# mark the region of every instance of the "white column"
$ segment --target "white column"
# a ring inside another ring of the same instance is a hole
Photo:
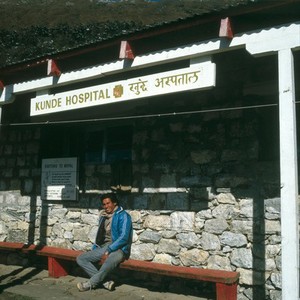
[[[293,54],[291,49],[278,50],[279,78],[279,94],[280,138],[280,162],[281,184],[281,224],[282,246],[282,300],[299,300],[299,243],[298,220],[298,181],[297,158],[296,120],[295,103],[294,61],[293,60]]]

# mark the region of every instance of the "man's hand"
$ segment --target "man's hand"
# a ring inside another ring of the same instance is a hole
[[[101,262],[104,263],[104,262],[108,257],[109,253],[107,251],[102,255],[101,260]]]

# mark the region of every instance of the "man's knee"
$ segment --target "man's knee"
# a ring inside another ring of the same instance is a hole
[[[84,260],[82,256],[82,254],[78,256],[77,255],[76,260],[77,264],[80,265],[82,264]]]

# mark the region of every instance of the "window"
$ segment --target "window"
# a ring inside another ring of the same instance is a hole
[[[79,140],[80,134],[77,128],[62,127],[53,125],[48,127],[43,128],[41,135],[41,158],[49,158],[68,157],[72,156],[76,157],[80,157],[80,150],[79,146],[80,144]]]
[[[110,163],[115,162],[126,160],[131,160],[132,135],[132,132],[130,127],[126,127],[122,128],[118,127],[113,127],[115,128],[109,128],[106,132],[107,136],[106,141],[107,141],[106,146],[106,162]]]
[[[100,128],[65,127],[56,126],[45,128],[42,133],[42,141],[41,154],[42,158],[68,157],[70,156],[80,158],[81,163],[92,164],[113,163],[121,161],[130,161],[132,157],[132,130],[131,126]]]
[[[94,131],[92,132],[88,132],[86,137],[85,150],[85,160],[83,160],[87,163],[102,163],[105,158],[104,147],[105,144],[104,139],[104,131]]]
[[[87,132],[86,136],[85,151],[85,163],[101,164],[102,163],[113,163],[126,160],[131,160],[132,131],[130,126],[124,126],[122,127],[112,127],[105,129],[98,130],[94,130]]]
[[[107,164],[111,165],[110,184],[106,188],[110,187],[112,190],[130,191],[132,184],[132,130],[131,126],[100,128],[95,126],[91,127],[74,126],[70,127],[52,126],[44,128],[42,134],[41,158],[52,158],[75,157],[79,158],[79,185],[81,189],[85,189],[85,165],[96,165]],[[98,172],[95,176],[102,176]]]

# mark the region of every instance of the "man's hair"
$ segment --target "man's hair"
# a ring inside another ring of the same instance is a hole
[[[119,204],[119,202],[117,197],[115,193],[105,193],[107,194],[103,194],[101,197],[101,201],[102,203],[104,199],[109,198],[112,202],[117,204],[118,206]]]

